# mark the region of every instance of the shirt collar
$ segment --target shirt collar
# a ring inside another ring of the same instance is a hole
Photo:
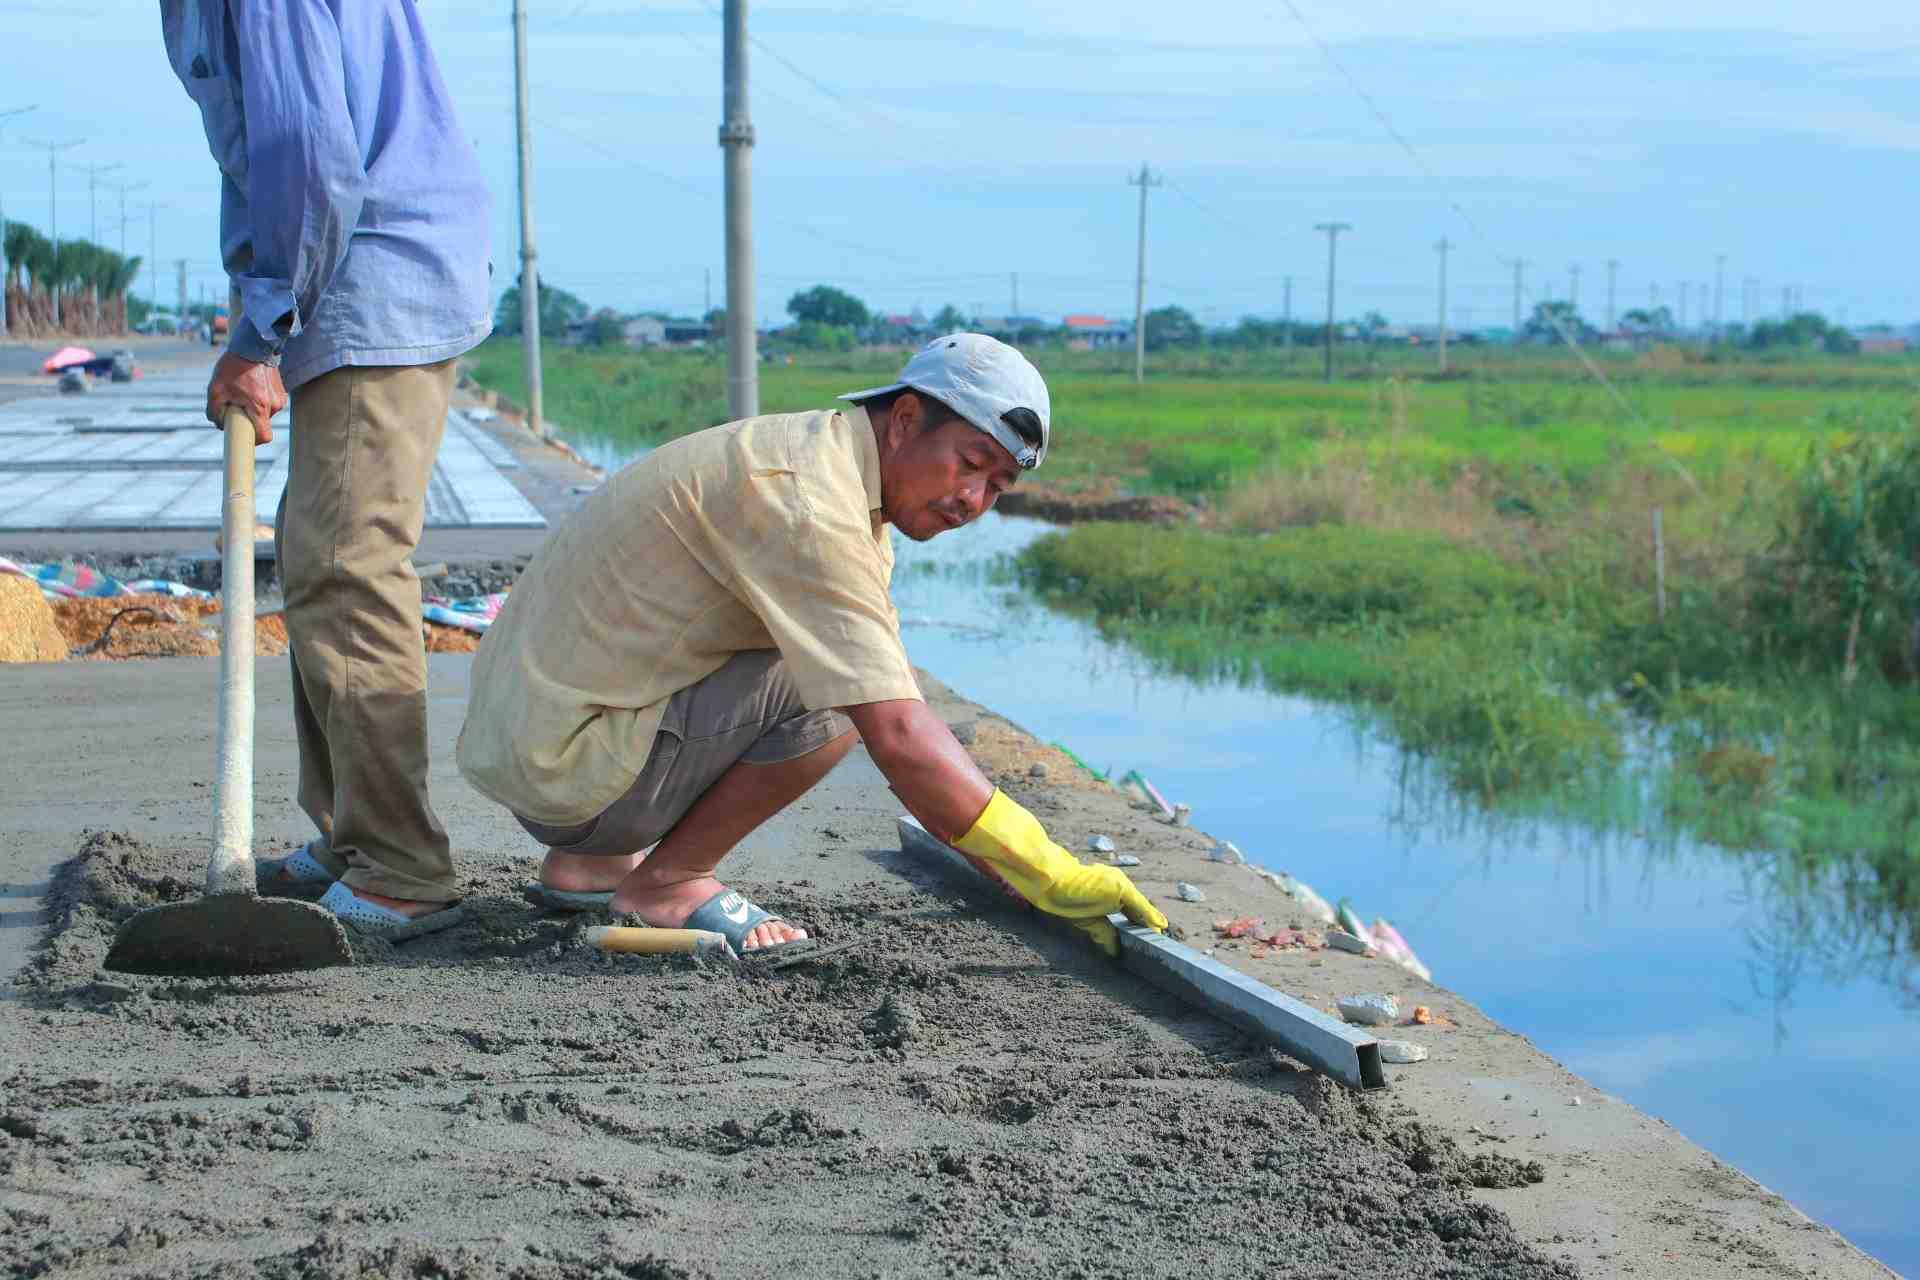
[[[839,411],[853,428],[863,483],[866,490],[870,511],[877,512],[883,508],[880,463],[877,445],[868,413],[861,405],[850,405]]]

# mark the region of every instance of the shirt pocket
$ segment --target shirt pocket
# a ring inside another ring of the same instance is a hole
[[[243,188],[248,169],[244,120],[236,84],[231,77],[222,74],[188,78],[185,83],[188,92],[200,109],[206,135],[213,155],[225,175]]]

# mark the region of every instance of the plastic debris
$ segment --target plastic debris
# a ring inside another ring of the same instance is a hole
[[[1576,1095],[1569,1099],[1569,1106],[1579,1107],[1583,1105],[1582,1098]]]
[[[1137,788],[1137,793],[1150,802],[1166,818],[1174,817],[1174,809],[1144,776],[1136,770],[1132,770],[1122,777],[1122,789],[1132,792]]]
[[[1135,867],[1140,865],[1140,859],[1132,855],[1117,855],[1113,860],[1113,865],[1120,867]]]
[[[1410,1042],[1395,1040],[1380,1040],[1378,1044],[1382,1062],[1392,1064],[1407,1064],[1425,1061],[1429,1058],[1428,1048]]]
[[[1280,878],[1284,882],[1280,887],[1313,917],[1323,924],[1331,925],[1337,923],[1337,914],[1331,905],[1304,882],[1282,872]]]
[[[1209,861],[1234,865],[1243,865],[1246,859],[1239,849],[1229,841],[1220,841],[1211,847],[1206,854]]]
[[[1396,1021],[1399,1015],[1398,1000],[1390,994],[1372,993],[1361,995],[1342,997],[1335,1004],[1342,1018],[1349,1022],[1369,1026],[1387,1026]]]
[[[1330,948],[1364,956],[1373,954],[1372,948],[1363,940],[1338,929],[1329,929],[1326,934],[1326,945]]]
[[[1116,845],[1110,837],[1103,835],[1095,835],[1089,839],[1088,846],[1092,851],[1105,854],[1115,853]]]
[[[1190,805],[1183,803],[1176,803],[1174,807],[1173,815],[1171,820],[1173,825],[1177,827],[1185,827],[1189,825],[1192,811]]]
[[[1420,960],[1411,947],[1393,925],[1384,918],[1378,918],[1373,924],[1371,934],[1376,946],[1385,955],[1424,980],[1431,981],[1431,970]]]
[[[1442,1024],[1445,1020],[1436,1016],[1428,1005],[1419,1005],[1414,1008],[1410,1021],[1412,1025],[1431,1025]]]
[[[1176,883],[1176,894],[1181,901],[1196,903],[1204,902],[1206,898],[1204,892],[1198,887],[1188,882],[1181,881]]]
[[[1362,940],[1370,947],[1375,945],[1371,932],[1363,922],[1359,914],[1348,899],[1342,898],[1337,909],[1337,923],[1347,932]]]

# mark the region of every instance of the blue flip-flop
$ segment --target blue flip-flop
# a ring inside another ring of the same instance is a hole
[[[785,923],[784,919],[757,906],[736,890],[722,889],[688,916],[679,927],[717,932],[724,936],[736,955],[746,961],[764,960],[777,956],[791,956],[815,947],[818,943],[812,937],[751,949],[744,949],[745,938],[755,927],[771,921]]]
[[[465,902],[457,902],[437,910],[411,917],[403,913],[359,898],[342,882],[336,881],[317,902],[358,935],[395,943],[444,930],[464,921],[467,915]]]
[[[256,888],[264,896],[271,896],[274,890],[318,888],[333,883],[337,877],[313,856],[312,849],[316,841],[309,841],[291,854],[281,857],[256,859]]]

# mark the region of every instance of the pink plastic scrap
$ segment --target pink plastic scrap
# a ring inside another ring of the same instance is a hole
[[[67,346],[58,350],[43,363],[43,372],[53,374],[71,365],[82,365],[97,359],[96,353],[86,348],[75,346]]]

